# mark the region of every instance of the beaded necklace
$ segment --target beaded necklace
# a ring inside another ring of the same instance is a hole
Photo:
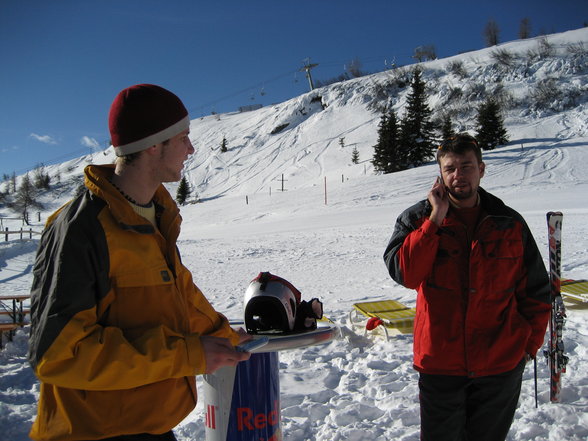
[[[110,181],[110,182],[117,191],[129,202],[140,207],[148,208],[152,206],[153,202],[154,201],[150,201],[148,204],[140,204],[135,200],[129,196],[117,186],[114,182]]]

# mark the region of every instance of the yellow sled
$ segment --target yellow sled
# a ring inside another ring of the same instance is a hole
[[[378,301],[355,303],[350,313],[349,318],[352,328],[363,326],[365,335],[369,331],[376,332],[382,329],[388,341],[390,335],[409,334],[413,333],[413,325],[416,312],[415,308],[410,308],[400,302],[393,300]]]
[[[562,296],[567,300],[571,300],[575,302],[588,302],[588,280],[582,280],[562,279],[560,288]]]

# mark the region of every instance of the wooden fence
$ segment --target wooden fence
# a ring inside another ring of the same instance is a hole
[[[32,239],[33,235],[40,235],[42,232],[35,231],[31,228],[29,223],[23,216],[19,217],[8,217],[0,216],[0,238],[4,236],[5,241],[8,241],[10,235],[17,235],[20,240],[27,238]],[[18,222],[22,222],[22,227],[21,225],[19,230],[14,224]],[[42,221],[41,220],[41,214],[39,211],[37,214],[38,222]],[[44,229],[41,225],[40,230]],[[9,227],[5,225],[12,225]]]
[[[32,227],[25,231],[22,227],[20,230],[16,230],[10,231],[7,226],[6,229],[0,233],[0,235],[4,235],[6,241],[10,240],[9,239],[9,235],[18,235],[20,240],[27,237],[27,235],[29,239],[32,239],[33,235],[38,235],[42,234],[41,232],[37,232],[32,230]]]

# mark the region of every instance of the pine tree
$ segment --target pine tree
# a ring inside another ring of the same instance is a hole
[[[178,186],[176,196],[176,201],[177,201],[179,205],[184,205],[186,201],[191,193],[192,192],[187,181],[185,177],[182,177]]]
[[[452,127],[452,124],[451,119],[449,115],[446,115],[443,119],[441,123],[441,137],[443,142],[444,142],[450,139],[455,136],[455,132]]]
[[[484,150],[494,150],[497,146],[506,144],[508,141],[508,136],[503,121],[498,103],[490,97],[479,108],[477,117],[478,131],[476,137],[480,146]]]
[[[43,164],[41,164],[34,170],[33,175],[34,186],[38,189],[49,189],[50,185],[50,178],[49,174],[45,172]]]
[[[374,155],[372,161],[375,171],[385,173],[390,173],[406,169],[406,152],[402,148],[398,141],[398,126],[396,117],[393,109],[383,114],[379,124],[378,133],[378,139],[377,143],[374,147]]]
[[[227,142],[226,137],[223,136],[223,139],[221,143],[220,151],[223,153],[228,151],[227,146]]]
[[[10,179],[11,188],[12,190],[10,191],[9,189],[8,193],[16,193],[17,189],[16,180],[16,174],[13,170],[13,172]]]
[[[352,163],[357,164],[359,163],[359,153],[355,145],[352,151],[352,159],[351,157]]]
[[[399,141],[403,149],[408,152],[407,162],[407,166],[418,166],[431,159],[434,155],[433,125],[431,121],[431,117],[432,113],[426,101],[426,89],[424,81],[422,79],[422,71],[417,67],[414,72],[413,79],[411,83],[411,90],[407,98],[407,105],[406,112],[400,124],[400,134]]]

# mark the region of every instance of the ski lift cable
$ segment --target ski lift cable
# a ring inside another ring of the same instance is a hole
[[[189,111],[194,111],[203,108],[212,106],[218,103],[242,94],[250,91],[253,89],[258,89],[267,83],[271,83],[287,76],[291,75],[296,70],[280,74],[274,77],[239,90],[211,101],[202,104],[196,107],[190,108]]]
[[[277,75],[274,77],[236,91],[213,100],[199,105],[198,106],[189,108],[189,111],[196,111],[205,108],[211,107],[221,102],[248,92],[254,89],[264,88],[265,85],[281,79],[294,73],[294,82],[298,82],[297,72],[301,69],[295,69]],[[348,60],[343,61],[330,61],[320,64],[325,67],[332,67],[347,62]],[[370,57],[368,61],[379,60],[382,58]]]

